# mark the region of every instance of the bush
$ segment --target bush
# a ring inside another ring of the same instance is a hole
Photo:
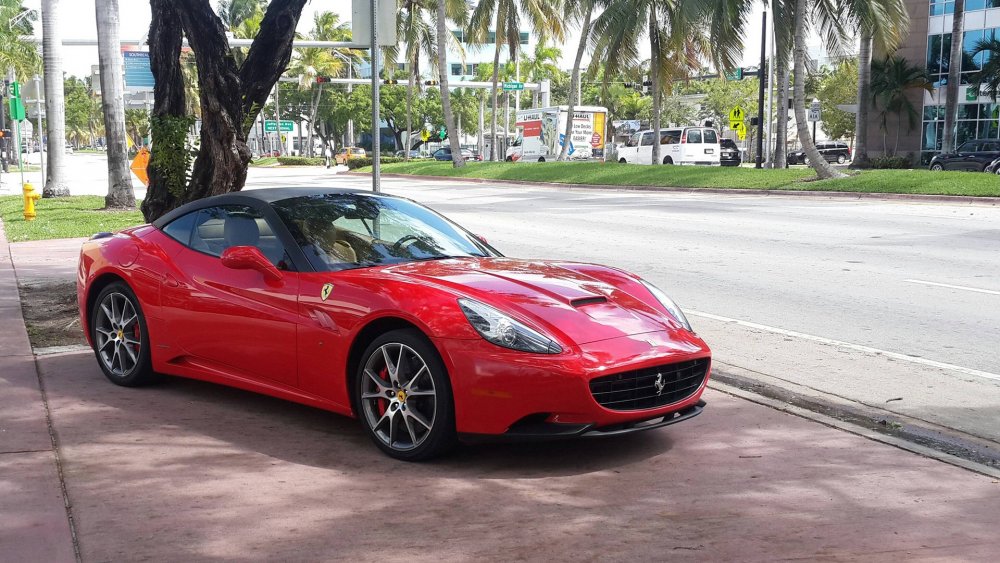
[[[912,166],[912,159],[904,156],[891,156],[885,155],[871,158],[869,162],[869,168],[874,169],[910,169]]]
[[[350,170],[371,166],[373,162],[372,158],[367,156],[360,158],[354,158],[347,160],[347,165]],[[401,162],[405,160],[401,157],[384,156],[380,157],[380,164],[387,164]]]
[[[295,156],[282,156],[277,158],[277,160],[280,165],[291,166],[310,166],[323,165],[325,160],[321,157],[312,157],[314,158]]]

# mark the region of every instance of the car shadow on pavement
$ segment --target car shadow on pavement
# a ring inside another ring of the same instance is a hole
[[[914,560],[922,558],[984,560],[1000,551],[995,531],[1000,507],[1000,488],[987,478],[720,393],[709,393],[706,413],[677,427],[613,439],[468,447],[433,463],[409,464],[388,459],[372,445],[356,421],[324,411],[203,382],[175,379],[144,389],[119,388],[106,381],[89,353],[37,358],[58,439],[62,466],[83,560],[453,560],[661,560],[693,554],[701,560],[756,561],[781,558]]]

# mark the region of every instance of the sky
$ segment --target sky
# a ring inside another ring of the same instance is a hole
[[[60,28],[65,39],[96,39],[97,35],[94,0],[60,0],[58,9]],[[150,20],[150,10],[148,0],[119,0],[121,39],[139,39],[146,34]],[[91,66],[98,64],[97,47],[66,46],[63,51],[65,73],[81,77],[89,76]],[[351,20],[351,0],[309,0],[299,21],[299,32],[307,32],[312,24],[313,14],[319,11],[334,11],[341,15],[343,21]],[[758,5],[748,19],[745,34],[744,66],[755,66],[759,63],[761,9]],[[572,66],[579,35],[576,30],[562,47],[561,67],[568,69]],[[41,0],[25,0],[24,5],[29,8],[39,9]],[[641,46],[641,56],[648,57],[648,46]],[[36,23],[36,35],[41,36],[41,20]]]

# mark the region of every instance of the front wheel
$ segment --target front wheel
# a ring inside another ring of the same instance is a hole
[[[930,166],[930,170],[933,171],[938,172],[943,171],[943,167],[940,163],[935,163]]]
[[[626,164],[627,162],[625,158],[620,158],[618,162],[621,164]]]
[[[393,458],[406,461],[422,461],[439,455],[451,449],[457,441],[455,427],[453,402],[449,379],[443,363],[430,342],[417,329],[391,331],[379,337],[367,347],[356,377],[355,393],[359,416],[370,437],[381,450]]]
[[[158,377],[152,370],[149,350],[150,346],[145,318],[137,297],[125,282],[114,282],[105,287],[97,297],[90,321],[91,339],[99,365],[108,379],[118,385],[129,387],[145,385],[155,381]]]
[[[843,155],[838,155],[837,159],[837,163],[842,165],[843,164],[846,162],[846,157]]]
[[[673,163],[673,161],[671,157],[667,156],[668,157],[664,157],[662,163],[665,165],[672,165]]]

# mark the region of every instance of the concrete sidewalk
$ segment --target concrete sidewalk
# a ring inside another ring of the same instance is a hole
[[[146,389],[126,389],[107,383],[90,352],[38,357],[35,377],[12,280],[0,284],[3,321],[17,314],[19,337],[5,328],[2,347],[29,369],[12,385],[6,368],[0,381],[0,420],[9,433],[2,445],[17,439],[28,452],[0,454],[0,495],[0,560],[53,561],[73,559],[72,542],[37,381],[44,384],[82,561],[174,560],[532,560],[659,561],[693,557],[708,561],[765,561],[784,559],[844,561],[987,561],[1000,554],[1000,481],[714,391],[705,394],[709,405],[703,416],[667,429],[618,438],[533,445],[503,445],[464,447],[453,456],[428,464],[403,464],[382,456],[354,421],[323,411],[215,385],[175,378]],[[30,279],[72,274],[73,240],[12,245],[15,266]],[[9,263],[3,263],[0,276],[9,276]]]

